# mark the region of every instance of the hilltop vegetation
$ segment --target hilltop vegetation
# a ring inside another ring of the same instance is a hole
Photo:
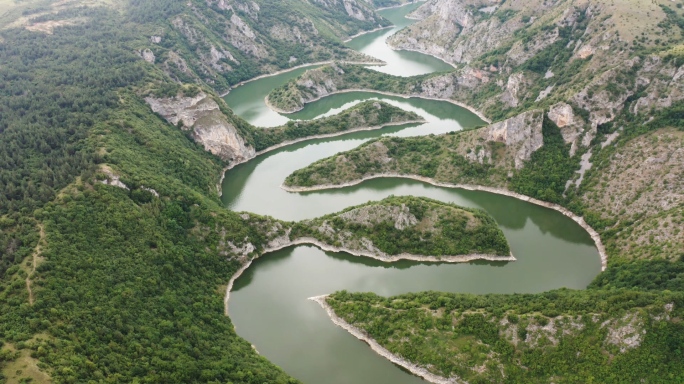
[[[303,109],[304,104],[338,91],[361,89],[402,94],[410,94],[420,80],[426,78],[426,75],[410,77],[393,76],[356,65],[337,63],[314,69],[308,70],[298,78],[291,80],[285,84],[272,90],[267,97],[269,104],[286,113],[291,113]]]
[[[639,382],[680,382],[684,376],[680,362],[683,342],[681,321],[683,314],[684,296],[682,292],[645,292],[629,290],[598,291],[590,289],[585,291],[558,290],[534,295],[475,295],[429,292],[384,298],[371,293],[349,293],[343,290],[325,299],[338,316],[367,334],[396,355],[422,366],[438,376],[477,383],[531,383],[552,381],[562,383],[590,382],[594,380],[604,383]]]
[[[373,254],[382,259],[401,254],[425,256],[433,256],[435,260],[456,256],[480,255],[494,258],[501,255],[503,260],[510,255],[510,250],[506,239],[492,217],[482,210],[466,208],[429,199],[405,196],[407,197],[390,197],[378,202],[372,202],[348,208],[341,212],[325,216],[317,219],[304,221],[294,226],[291,237],[313,237],[325,243],[353,251]]]

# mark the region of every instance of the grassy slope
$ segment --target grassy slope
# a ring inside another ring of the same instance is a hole
[[[498,187],[505,187],[507,183],[506,176],[507,165],[502,164],[500,169],[489,164],[481,164],[469,161],[464,157],[466,150],[474,148],[468,145],[479,137],[476,131],[467,131],[462,133],[414,138],[382,138],[364,144],[353,150],[321,160],[294,172],[286,178],[285,185],[292,186],[336,185],[361,179],[368,176],[384,173],[394,173],[430,177],[442,182],[472,184],[479,184]]]
[[[517,148],[510,148],[500,141],[487,141],[485,129],[476,129],[442,135],[412,138],[381,138],[363,145],[353,150],[323,159],[293,173],[286,178],[285,184],[291,186],[306,186],[343,184],[377,174],[390,173],[428,177],[445,183],[480,185],[510,189],[529,196],[556,203],[561,201],[565,182],[571,175],[577,164],[569,157],[569,147],[563,143],[559,129],[546,117],[542,129],[544,146],[532,154],[530,161],[521,169],[516,169],[513,162]]]

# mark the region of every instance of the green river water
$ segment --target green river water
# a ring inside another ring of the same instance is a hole
[[[599,255],[588,234],[573,221],[557,212],[508,197],[487,193],[434,187],[416,181],[392,178],[371,180],[354,187],[320,192],[297,194],[284,192],[280,186],[288,174],[317,160],[355,147],[371,138],[383,135],[412,136],[443,133],[481,124],[481,120],[471,112],[447,102],[413,98],[405,99],[360,92],[334,95],[308,105],[303,111],[284,117],[265,107],[264,98],[269,91],[306,70],[299,70],[251,82],[232,91],[225,99],[236,113],[257,126],[268,127],[282,124],[291,119],[310,119],[339,112],[363,100],[377,98],[418,113],[428,121],[424,124],[385,128],[377,131],[353,133],[336,138],[307,141],[268,153],[227,172],[223,185],[223,199],[228,209],[269,215],[283,220],[297,220],[316,217],[371,200],[378,200],[393,194],[425,196],[466,206],[484,208],[495,218],[505,234],[518,261],[509,263],[477,262],[462,264],[431,264],[404,262],[388,264],[343,254],[325,252],[310,246],[293,247],[267,255],[255,261],[235,283],[229,302],[230,315],[238,334],[253,344],[260,353],[290,374],[306,383],[366,383],[389,384],[419,383],[423,381],[377,355],[366,345],[333,324],[322,309],[306,298],[345,289],[351,291],[370,291],[383,295],[432,290],[475,293],[534,293],[564,287],[582,289],[600,272]],[[392,51],[384,43],[386,37],[413,22],[402,17],[418,5],[386,10],[381,13],[394,22],[397,27],[361,36],[348,43],[350,47],[387,61],[389,65],[377,69],[399,75],[410,75],[447,70],[450,66],[434,58],[417,53]]]

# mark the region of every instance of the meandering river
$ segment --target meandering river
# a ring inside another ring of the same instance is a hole
[[[231,318],[238,334],[253,344],[262,355],[305,383],[338,384],[365,383],[388,384],[420,383],[424,382],[372,352],[366,345],[333,324],[320,306],[306,298],[345,289],[351,291],[370,291],[383,295],[432,290],[475,293],[534,293],[563,287],[583,289],[599,273],[601,266],[599,255],[589,235],[577,223],[557,212],[508,197],[488,193],[440,188],[405,179],[376,179],[348,188],[314,193],[294,194],[283,191],[280,186],[288,174],[315,161],[355,147],[368,140],[382,135],[411,136],[443,133],[481,124],[481,120],[471,112],[447,102],[413,98],[405,99],[360,92],[333,95],[306,106],[302,111],[286,117],[271,111],[264,103],[264,98],[269,91],[306,70],[299,70],[250,82],[232,91],[225,99],[236,113],[257,126],[270,127],[282,124],[290,119],[311,119],[336,113],[366,99],[376,98],[420,114],[428,123],[350,134],[332,139],[314,140],[289,146],[269,153],[228,171],[223,184],[223,200],[229,209],[270,215],[283,220],[297,220],[316,217],[371,200],[379,200],[390,195],[417,195],[487,210],[499,223],[518,261],[510,263],[475,262],[464,264],[427,264],[408,262],[388,264],[344,254],[327,253],[310,246],[293,247],[267,255],[255,261],[235,283],[229,304]],[[396,27],[363,35],[348,42],[350,47],[386,61],[388,65],[377,70],[399,75],[411,75],[447,70],[451,66],[434,58],[417,53],[392,51],[384,42],[386,37],[413,22],[403,17],[419,4],[380,12],[395,23]]]

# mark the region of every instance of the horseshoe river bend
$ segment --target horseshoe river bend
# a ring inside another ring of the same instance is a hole
[[[335,138],[312,140],[287,146],[263,155],[227,171],[222,186],[224,203],[231,210],[252,212],[286,220],[301,220],[339,211],[347,207],[395,195],[423,196],[464,206],[483,208],[495,218],[505,235],[517,260],[513,262],[474,262],[459,264],[420,263],[405,261],[390,264],[340,253],[325,252],[313,246],[290,247],[267,255],[255,261],[235,282],[229,300],[230,316],[239,335],[254,345],[261,354],[296,378],[306,383],[342,384],[349,383],[405,384],[425,382],[372,351],[367,345],[334,324],[320,305],[306,298],[342,290],[377,293],[385,296],[429,290],[469,293],[535,293],[563,287],[584,289],[602,269],[599,254],[589,234],[573,220],[556,211],[510,197],[484,192],[436,187],[414,180],[389,178],[373,179],[352,187],[309,193],[289,193],[279,188],[287,175],[318,160],[356,147],[369,139],[381,136],[414,136],[443,133],[483,124],[482,120],[471,112],[446,101],[393,97],[366,92],[354,92],[332,95],[307,105],[302,111],[285,116],[270,110],[263,101],[269,91],[304,72],[308,67],[289,72],[252,81],[233,90],[224,98],[233,111],[254,125],[266,128],[279,125],[291,119],[307,120],[338,113],[364,100],[378,99],[416,113],[425,119],[427,123],[388,127],[379,130],[351,133]],[[415,52],[394,51],[385,44],[386,37],[414,22],[403,17],[419,4],[379,12],[394,23],[395,27],[362,35],[348,42],[349,47],[383,60],[388,64],[376,69],[391,74],[405,76],[448,70],[451,66],[435,58]]]

